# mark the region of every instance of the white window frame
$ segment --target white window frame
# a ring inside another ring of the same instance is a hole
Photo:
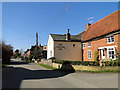
[[[92,51],[90,50],[88,50],[88,59],[91,59],[92,57]],[[89,53],[90,51],[91,55],[90,57]]]
[[[107,48],[107,58],[109,59],[109,55],[110,57],[109,52],[110,51],[112,51],[110,52],[114,51],[114,58],[112,59],[111,57],[110,59],[115,60],[116,59],[115,55],[116,51],[115,53],[115,48],[109,47],[111,48]],[[108,50],[112,48],[113,50]]]
[[[91,42],[90,42],[88,42],[88,47],[89,47],[92,47],[91,46]],[[90,46],[89,45],[89,43],[90,43]]]
[[[107,37],[107,43],[110,44],[115,42],[113,41],[112,40],[112,36],[114,40],[114,35],[111,36]],[[109,41],[110,38],[110,43]]]
[[[84,50],[85,46],[85,43],[82,43],[82,47]]]

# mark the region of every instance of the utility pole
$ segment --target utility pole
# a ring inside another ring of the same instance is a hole
[[[36,32],[36,47],[38,47],[38,32]]]
[[[35,56],[38,57],[38,32],[36,32],[36,43],[35,52]]]

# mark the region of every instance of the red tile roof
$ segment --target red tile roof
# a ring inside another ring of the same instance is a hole
[[[119,22],[118,21],[118,18],[120,20],[120,9],[115,12],[107,16],[93,24],[89,27],[90,28],[86,30],[82,36],[84,42],[85,41],[90,40],[97,37],[110,33],[114,31],[120,30],[120,22]],[[119,23],[119,26],[118,25],[118,24]]]

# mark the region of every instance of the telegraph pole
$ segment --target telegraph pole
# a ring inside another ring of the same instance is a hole
[[[36,32],[36,47],[38,47],[38,32]]]
[[[38,32],[36,32],[36,43],[35,52],[35,56],[38,57]]]

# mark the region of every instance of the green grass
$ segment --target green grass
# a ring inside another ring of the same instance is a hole
[[[57,68],[50,66],[43,64],[39,64],[39,65],[48,69],[54,70],[57,69]]]
[[[8,65],[6,64],[2,64],[2,67],[6,67]]]
[[[79,70],[75,72],[85,72],[98,73],[102,73],[111,72],[115,72],[113,73],[117,72],[120,72],[119,70],[109,70],[97,71],[92,71],[82,70],[84,71],[80,70],[82,71]]]

